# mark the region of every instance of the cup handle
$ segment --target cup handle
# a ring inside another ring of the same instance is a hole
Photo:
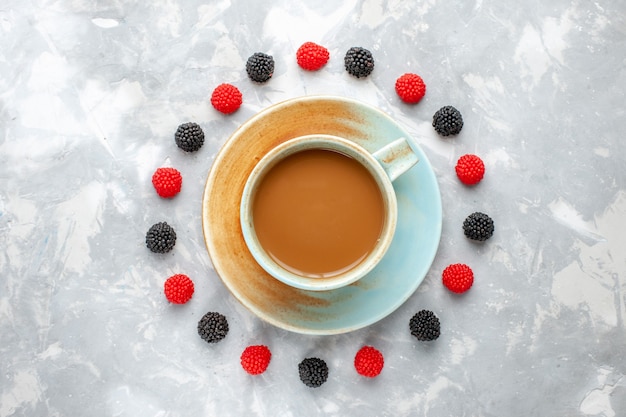
[[[383,167],[392,182],[393,181],[412,167],[419,161],[418,155],[414,152],[406,138],[400,138],[383,147],[377,151],[373,153],[373,155]]]

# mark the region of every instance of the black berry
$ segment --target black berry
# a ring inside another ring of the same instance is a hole
[[[348,73],[358,78],[363,78],[369,76],[372,72],[374,68],[374,60],[370,51],[361,47],[352,47],[347,52],[344,58],[345,68]]]
[[[432,125],[439,134],[443,136],[455,135],[459,133],[463,126],[463,119],[461,114],[457,109],[452,106],[444,106],[433,115],[433,120]]]
[[[153,253],[166,253],[172,250],[176,242],[176,234],[173,228],[165,222],[159,222],[150,227],[145,238],[146,245]]]
[[[470,239],[478,241],[484,241],[490,238],[494,232],[494,221],[487,215],[480,212],[474,212],[465,219],[463,223],[463,228],[465,236]]]
[[[436,340],[440,335],[440,322],[436,315],[431,310],[422,310],[418,312],[410,319],[409,326],[411,334],[421,341],[429,341]]]
[[[269,80],[273,75],[275,64],[273,57],[263,53],[257,52],[248,58],[246,65],[246,70],[249,77],[252,81],[263,83]]]
[[[202,317],[198,323],[197,329],[198,333],[202,339],[209,343],[216,343],[222,340],[227,334],[229,330],[228,322],[225,316],[216,312],[208,312]]]
[[[314,358],[307,358],[298,364],[299,376],[302,382],[309,387],[315,388],[320,386],[325,383],[328,377],[329,370],[325,361],[321,359],[313,357]]]
[[[198,124],[191,122],[179,125],[175,134],[175,141],[178,147],[187,152],[194,152],[200,149],[204,142],[204,132]]]

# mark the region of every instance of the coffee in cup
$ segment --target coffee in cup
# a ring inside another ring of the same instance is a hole
[[[328,290],[347,285],[359,279],[376,266],[390,245],[397,223],[397,203],[391,181],[416,163],[418,159],[406,139],[399,139],[372,154],[354,142],[330,135],[310,135],[289,140],[279,145],[263,157],[251,172],[243,192],[241,206],[241,225],[245,241],[254,258],[271,275],[289,285],[307,290]]]

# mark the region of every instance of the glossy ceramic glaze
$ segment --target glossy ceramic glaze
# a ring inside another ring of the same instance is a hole
[[[399,137],[411,138],[409,134],[388,116],[377,109],[350,99],[325,96],[312,96],[293,99],[277,104],[261,112],[245,123],[233,134],[218,154],[208,177],[203,198],[203,228],[208,251],[218,275],[236,298],[259,317],[281,328],[306,334],[334,334],[348,332],[371,324],[385,317],[401,305],[419,286],[433,261],[440,240],[442,217],[441,200],[436,179],[426,156],[413,140],[412,147],[421,161],[394,182],[398,206],[398,220],[396,232],[387,253],[376,268],[354,284],[334,290],[320,292],[297,289],[276,280],[257,263],[247,247],[243,236],[239,218],[241,197],[247,178],[260,159],[276,146],[295,137],[314,134],[325,134],[339,136],[354,142],[373,153]]]

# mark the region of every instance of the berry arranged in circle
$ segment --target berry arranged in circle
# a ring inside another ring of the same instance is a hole
[[[426,92],[426,86],[423,80],[419,75],[411,73],[405,73],[396,80],[395,89],[397,94],[405,103],[412,104],[418,103],[424,96]]]
[[[365,48],[359,47],[351,47],[347,52],[344,58],[345,69],[349,74],[358,78],[364,78],[370,75],[374,68],[374,60],[371,52]]]
[[[176,242],[176,234],[173,228],[165,222],[159,222],[150,227],[145,238],[146,245],[153,253],[166,253],[172,250]]]
[[[384,357],[380,351],[371,346],[364,346],[356,353],[354,360],[354,366],[358,374],[371,378],[378,376],[382,371],[384,364]]]
[[[182,185],[182,178],[181,174],[177,169],[169,167],[159,168],[154,172],[152,178],[152,183],[158,195],[163,198],[172,198],[180,192]]]
[[[455,167],[455,171],[460,181],[466,185],[474,185],[480,182],[484,176],[485,170],[485,166],[481,158],[476,155],[470,154],[466,154],[459,158]]]
[[[409,329],[412,335],[421,341],[432,341],[440,338],[441,328],[439,319],[431,310],[420,310],[409,321]],[[198,321],[197,330],[200,337],[208,343],[216,343],[224,339],[229,331],[229,323],[225,316],[217,312],[208,312]],[[296,52],[297,64],[305,71],[319,71],[329,62],[330,54],[327,48],[312,42],[304,42]],[[352,47],[345,53],[344,64],[347,73],[357,78],[366,78],[373,72],[375,64],[372,53],[363,47]],[[371,346],[364,346],[355,354],[353,363],[357,373],[368,378],[378,377],[384,367],[383,353]],[[267,371],[272,355],[270,349],[264,345],[246,346],[240,357],[240,365],[249,375],[258,375]],[[241,91],[233,85],[225,83],[216,86],[211,95],[211,105],[222,114],[231,114],[239,109],[243,101]],[[473,271],[466,264],[451,264],[442,271],[442,284],[452,292],[461,293],[468,291],[474,283]],[[426,84],[418,74],[406,73],[396,79],[395,92],[404,103],[417,104],[426,94]],[[298,364],[299,377],[307,387],[320,387],[328,380],[329,368],[325,361],[316,357],[308,357]],[[164,198],[172,198],[182,190],[182,177],[180,172],[173,168],[158,168],[152,176],[152,183],[158,195]],[[175,230],[164,221],[152,226],[146,235],[146,246],[155,253],[165,253],[172,250],[176,241]],[[434,114],[432,125],[437,133],[443,136],[458,135],[464,126],[461,113],[452,106],[444,106]],[[185,304],[193,297],[194,285],[190,278],[183,274],[175,274],[165,281],[163,291],[168,301],[175,304]],[[247,59],[246,70],[249,79],[257,83],[264,83],[273,77],[275,66],[274,57],[258,51]],[[474,185],[482,180],[485,170],[484,162],[476,155],[467,154],[460,157],[455,167],[456,174],[463,184]],[[178,127],[175,136],[176,145],[186,152],[195,152],[203,146],[205,135],[197,123],[185,123]],[[482,241],[492,236],[494,229],[493,220],[483,213],[471,213],[462,225],[467,238]]]
[[[255,82],[264,83],[268,81],[273,75],[275,64],[273,57],[267,54],[258,51],[248,58],[246,65],[246,71],[250,79]]]
[[[422,341],[432,341],[437,339],[440,335],[440,322],[437,316],[431,310],[421,310],[412,317],[409,322],[410,333],[419,340]]]
[[[474,281],[474,275],[472,270],[468,265],[459,263],[455,264],[452,264],[446,267],[442,273],[442,284],[451,291],[458,294],[463,293],[470,289]]]
[[[306,42],[300,46],[296,53],[297,64],[303,69],[309,71],[316,71],[325,66],[329,59],[330,55],[328,49],[322,46],[312,42]]]
[[[319,358],[312,357],[305,359],[299,363],[298,368],[300,380],[309,387],[314,388],[320,387],[322,385],[328,380],[329,370],[325,361]]]
[[[225,316],[217,312],[208,312],[200,319],[197,326],[197,330],[200,337],[208,343],[216,343],[225,338],[229,330],[228,322]]]
[[[210,100],[213,107],[220,112],[224,114],[230,114],[239,109],[242,103],[242,94],[236,86],[226,83],[218,85],[213,91]]]
[[[495,228],[493,220],[486,214],[479,212],[474,212],[465,219],[463,223],[463,230],[466,237],[476,241],[484,241],[488,239],[493,235]]]
[[[456,135],[461,132],[464,122],[461,114],[457,109],[452,106],[444,106],[433,115],[433,120],[432,124],[438,134],[443,136]]]
[[[257,375],[266,371],[271,359],[271,351],[266,345],[254,345],[246,347],[242,354],[241,353],[240,361],[242,368],[248,373],[252,375]]]
[[[175,274],[167,279],[164,284],[164,293],[168,301],[175,304],[185,304],[192,298],[194,291],[194,285],[192,280],[187,275],[181,274]]]
[[[194,152],[199,150],[203,145],[205,136],[203,131],[199,125],[193,122],[189,122],[180,125],[175,133],[175,142],[179,148],[186,152]]]

